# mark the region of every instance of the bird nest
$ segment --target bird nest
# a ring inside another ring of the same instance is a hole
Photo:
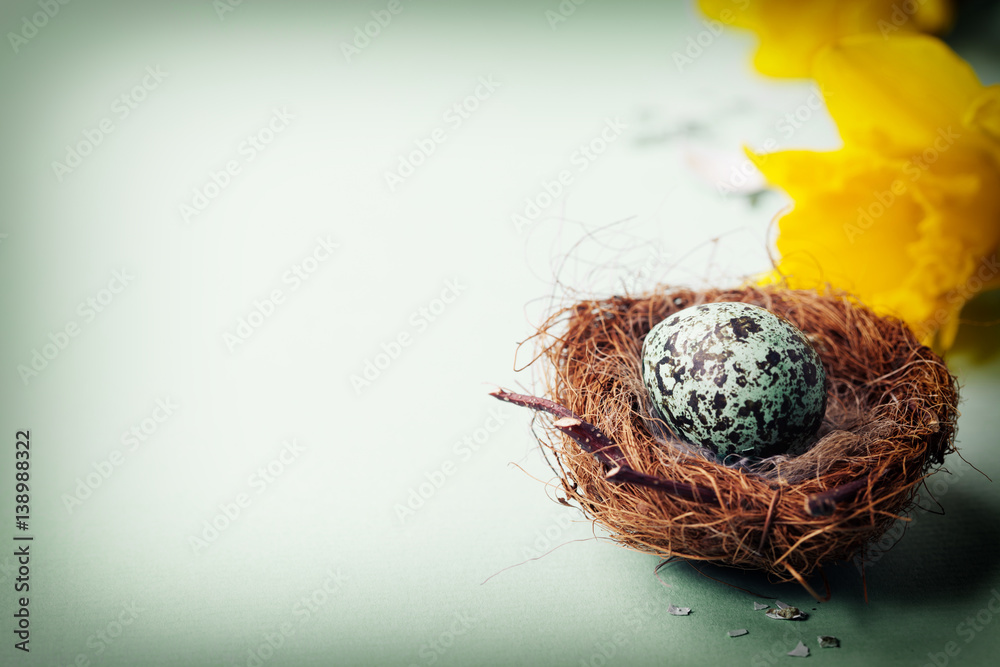
[[[937,354],[920,344],[903,322],[876,315],[845,295],[749,287],[731,290],[663,290],[637,297],[621,296],[580,302],[556,312],[540,328],[546,399],[496,390],[495,397],[553,415],[541,426],[540,441],[549,452],[568,501],[576,504],[624,546],[656,555],[766,571],[781,581],[796,580],[818,598],[805,579],[823,564],[851,558],[884,533],[913,503],[916,492],[929,472],[954,450],[958,395],[954,377]],[[642,382],[641,351],[644,337],[655,324],[687,306],[719,301],[747,302],[764,308],[789,321],[806,334],[821,358],[828,379],[824,421],[811,447],[803,453],[724,465],[710,455],[678,440],[656,414]]]

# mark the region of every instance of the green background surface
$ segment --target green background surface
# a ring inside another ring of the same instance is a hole
[[[548,311],[556,282],[585,294],[605,294],[669,283],[727,285],[768,266],[768,222],[787,201],[779,194],[721,197],[715,185],[742,164],[741,147],[776,139],[778,147],[836,147],[836,131],[808,83],[766,80],[749,69],[752,36],[727,29],[716,37],[687,3],[586,2],[559,23],[549,21],[559,2],[493,4],[409,1],[350,59],[341,48],[388,3],[243,2],[222,13],[213,2],[69,2],[15,49],[7,33],[22,32],[43,3],[16,0],[0,6],[0,89],[0,304],[5,320],[0,356],[1,541],[13,546],[13,450],[16,430],[31,429],[31,655],[14,650],[14,546],[0,548],[1,663],[32,665],[441,665],[779,664],[801,638],[820,664],[990,664],[1000,651],[999,576],[1000,487],[954,456],[930,484],[946,515],[918,511],[898,545],[876,551],[867,573],[868,605],[854,564],[829,569],[834,598],[818,605],[795,585],[773,585],[757,574],[705,567],[704,573],[808,609],[808,622],[772,622],[752,610],[754,598],[677,563],[653,575],[658,559],[618,548],[576,511],[552,502],[552,475],[533,444],[529,413],[489,400],[487,382],[531,390],[530,349],[514,350]],[[1000,476],[1000,361],[995,327],[966,327],[949,361],[963,388],[958,443],[966,460],[994,479]],[[961,26],[952,43],[988,84],[1000,80],[997,13],[984,11]],[[17,372],[69,325],[79,329],[35,377]],[[384,175],[434,135],[433,151],[395,188]],[[537,201],[563,170],[568,182],[528,225],[510,219]],[[89,136],[100,139],[68,174],[52,167]],[[221,186],[204,210],[185,219],[182,208],[214,181]],[[239,345],[228,339],[257,308],[268,313]],[[601,155],[581,161],[579,149],[604,133],[610,140]],[[974,303],[972,319],[998,319],[997,298]],[[805,108],[807,118],[788,136],[781,119]],[[702,39],[701,53],[681,67],[674,57]],[[837,635],[841,649],[819,650],[818,634]],[[686,618],[666,614],[668,603],[693,608]],[[458,103],[471,109],[459,122],[448,112]],[[320,237],[338,246],[331,254],[317,250]],[[316,269],[297,283],[296,266]],[[248,150],[250,135],[270,143]]]

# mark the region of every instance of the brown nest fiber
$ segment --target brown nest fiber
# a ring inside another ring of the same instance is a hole
[[[645,553],[767,571],[782,581],[797,580],[815,596],[804,578],[824,563],[849,559],[882,534],[913,504],[916,492],[932,466],[941,464],[953,447],[958,397],[954,378],[940,358],[917,341],[903,322],[878,316],[844,296],[823,296],[812,292],[750,287],[732,290],[657,292],[637,297],[620,296],[577,303],[554,314],[540,329],[542,356],[550,362],[545,374],[547,400],[497,390],[497,398],[554,414],[558,419],[543,428],[542,444],[552,451],[565,494],[624,545]],[[677,440],[653,413],[641,377],[640,355],[644,337],[655,324],[687,306],[716,301],[736,301],[759,305],[790,321],[809,337],[821,358],[828,378],[826,415],[815,445],[799,456],[775,456],[749,467],[726,466]]]

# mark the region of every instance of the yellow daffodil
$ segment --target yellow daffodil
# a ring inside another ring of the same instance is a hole
[[[700,9],[709,17],[723,24],[753,30],[761,41],[753,63],[762,74],[778,77],[809,77],[812,58],[824,47],[844,37],[869,33],[877,34],[884,38],[915,32],[937,33],[947,28],[952,20],[951,3],[947,0],[699,0]]]
[[[1000,245],[1000,85],[982,86],[970,66],[934,37],[912,35],[886,40],[877,35],[847,38],[819,53],[811,73],[826,95],[828,108],[841,133],[843,149],[824,152],[798,150],[749,155],[770,182],[786,190],[795,206],[780,219],[777,246],[781,256],[776,271],[763,282],[783,282],[791,288],[822,289],[827,285],[848,291],[879,312],[902,318],[924,342],[947,350],[954,338],[962,305],[980,289],[1000,286],[997,252]]]

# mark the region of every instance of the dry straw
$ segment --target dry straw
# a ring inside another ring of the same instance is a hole
[[[940,464],[953,448],[958,397],[955,381],[942,360],[918,342],[902,322],[877,316],[843,295],[823,296],[812,292],[750,287],[736,290],[661,291],[637,297],[620,296],[577,303],[556,313],[539,329],[547,399],[496,391],[496,397],[553,414],[557,419],[542,426],[542,444],[551,451],[567,500],[576,503],[626,547],[658,555],[767,571],[782,581],[796,580],[819,599],[805,579],[824,563],[849,559],[882,534],[913,504],[915,494],[931,467]],[[822,359],[828,379],[827,412],[816,443],[802,455],[773,457],[752,466],[725,466],[677,440],[653,413],[641,379],[640,355],[643,339],[653,325],[687,306],[716,301],[736,301],[759,305],[785,318],[807,334]]]

